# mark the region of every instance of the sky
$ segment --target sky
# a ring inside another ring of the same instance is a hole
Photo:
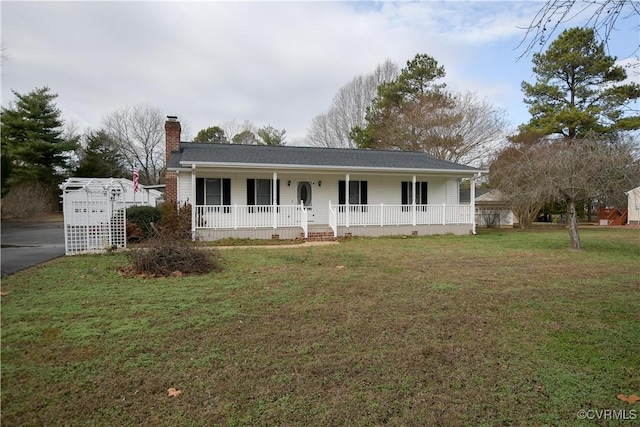
[[[65,121],[82,130],[100,128],[103,117],[128,106],[147,105],[159,109],[163,115],[177,115],[191,138],[201,129],[235,120],[238,124],[247,120],[258,126],[269,125],[286,131],[287,144],[301,144],[314,117],[329,110],[333,96],[355,76],[369,74],[388,58],[402,67],[419,52],[430,55],[445,67],[447,87],[453,91],[471,91],[503,110],[513,129],[530,119],[521,90],[521,81],[533,82],[531,55],[518,59],[525,51],[521,44],[527,27],[543,3],[539,1],[444,1],[389,2],[285,1],[234,2],[210,1],[188,2],[144,1],[0,2],[1,43],[5,53],[1,68],[1,104],[6,107],[14,98],[12,90],[23,94],[45,85],[58,95],[57,104]],[[638,31],[627,30],[638,21],[622,23],[609,44],[610,53],[629,62],[638,47]],[[574,27],[585,22],[579,17],[570,23]]]

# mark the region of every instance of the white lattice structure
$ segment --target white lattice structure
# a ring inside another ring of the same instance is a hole
[[[126,247],[126,220],[125,187],[118,179],[92,178],[70,178],[60,186],[63,191],[63,204],[66,254],[71,255],[89,252],[97,252]]]

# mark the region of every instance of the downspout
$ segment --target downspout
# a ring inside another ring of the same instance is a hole
[[[470,205],[472,225],[472,234],[475,235],[477,234],[476,230],[475,209],[475,179],[480,177],[480,174],[476,174],[471,178],[470,183]]]

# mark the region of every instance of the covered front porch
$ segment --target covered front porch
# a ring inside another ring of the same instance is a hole
[[[298,205],[240,205],[218,206],[196,205],[194,211],[195,234],[210,240],[215,240],[228,237],[279,238],[283,239],[308,238],[310,231],[331,231],[334,237],[353,236],[374,236],[400,234],[410,235],[443,234],[447,233],[466,234],[473,230],[474,222],[473,207],[468,204],[399,205],[395,204],[335,204],[330,201],[327,206],[328,224],[309,222],[309,209],[302,203]]]
[[[475,175],[443,171],[420,173],[393,170],[377,171],[364,170],[343,172],[311,169],[307,170],[281,168],[277,171],[255,168],[199,168],[193,165],[190,170],[178,170],[178,199],[193,205],[191,227],[194,238],[210,241],[227,238],[278,239],[313,239],[320,233],[323,237],[450,234],[464,234],[475,233],[474,194],[470,203],[460,203],[460,184],[465,179],[473,182]]]

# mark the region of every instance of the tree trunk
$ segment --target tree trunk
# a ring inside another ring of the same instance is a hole
[[[571,243],[571,249],[581,249],[581,244],[578,229],[578,221],[575,200],[573,199],[567,199],[567,208],[568,220],[569,232]]]

